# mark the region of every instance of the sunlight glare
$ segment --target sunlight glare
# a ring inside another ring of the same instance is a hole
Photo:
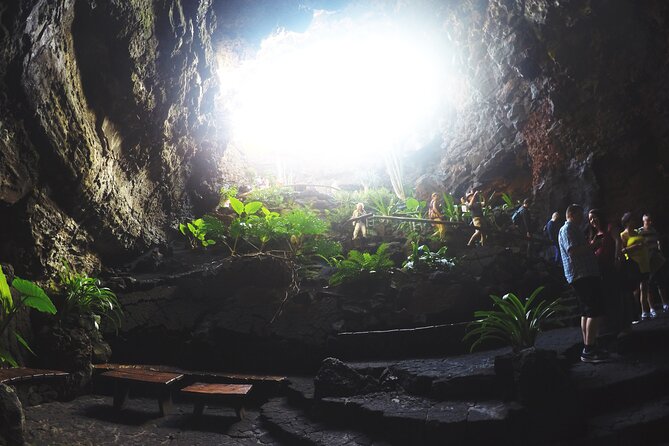
[[[464,84],[445,62],[453,59],[443,44],[443,38],[436,39],[434,30],[417,30],[388,21],[369,22],[322,12],[316,14],[310,28],[303,33],[281,31],[265,39],[255,57],[237,61],[227,55],[219,55],[219,73],[227,118],[231,119],[232,141],[241,150],[263,156],[274,155],[324,164],[349,160],[354,157],[357,162],[379,159],[384,151],[410,149],[437,130],[440,108],[446,103],[457,104],[466,89]]]

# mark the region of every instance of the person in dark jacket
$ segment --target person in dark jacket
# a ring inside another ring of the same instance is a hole
[[[561,226],[559,220],[559,212],[554,212],[550,220],[546,224],[544,228],[544,232],[551,244],[549,248],[549,259],[556,264],[561,264],[561,260],[559,247],[558,242],[558,237],[559,231]]]

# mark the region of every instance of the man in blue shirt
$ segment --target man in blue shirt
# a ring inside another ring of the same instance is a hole
[[[584,347],[581,356],[582,362],[604,362],[608,357],[607,353],[596,348],[596,341],[601,320],[604,313],[604,298],[600,272],[597,261],[592,248],[588,242],[582,229],[582,225],[584,217],[584,210],[579,204],[573,204],[567,207],[565,224],[560,228],[558,239],[565,277],[575,291],[579,301],[582,312],[581,325]]]

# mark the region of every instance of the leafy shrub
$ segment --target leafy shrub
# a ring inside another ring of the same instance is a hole
[[[63,294],[63,303],[59,313],[60,320],[63,321],[70,317],[83,314],[91,314],[105,318],[111,322],[117,329],[120,325],[123,314],[116,296],[109,288],[101,287],[99,279],[88,277],[87,275],[78,273],[72,269],[67,262],[63,262],[64,266],[59,275],[59,287]]]
[[[11,285],[19,294],[19,299],[16,303],[12,296],[6,277],[0,266],[0,339],[5,339],[5,332],[7,331],[12,320],[23,307],[29,307],[41,312],[52,314],[56,314],[56,308],[51,300],[46,294],[43,289],[34,283],[17,277],[13,279]],[[7,346],[0,344],[0,364],[8,364],[14,367],[19,367],[16,361],[9,352]],[[18,331],[12,331],[13,335],[21,345],[29,351],[34,354],[28,344]]]
[[[295,253],[301,250],[305,237],[320,235],[324,233],[328,228],[328,224],[322,220],[311,210],[304,208],[297,208],[287,212],[284,216],[290,237],[291,246]]]
[[[246,195],[246,199],[250,201],[258,201],[264,203],[267,208],[272,209],[279,208],[292,198],[292,192],[289,188],[278,186],[271,186],[263,188],[255,189]]]
[[[442,194],[444,202],[443,214],[446,219],[450,221],[456,222],[463,221],[463,215],[462,208],[460,203],[456,203],[454,198],[452,195],[445,193]]]
[[[184,236],[188,237],[192,247],[195,248],[199,242],[200,246],[206,247],[215,244],[216,241],[207,237],[208,230],[206,222],[203,218],[199,218],[185,224],[179,224],[179,230]]]
[[[251,215],[246,218],[245,222],[241,223],[243,228],[247,228],[243,235],[250,237],[256,238],[260,243],[259,251],[262,251],[268,242],[286,237],[288,233],[287,222],[277,212],[269,211],[266,207],[261,207],[262,215]]]
[[[229,201],[230,197],[236,197],[238,192],[238,188],[233,186],[227,187],[220,187],[219,194],[219,207],[224,207]]]
[[[221,241],[225,240],[227,232],[227,227],[220,219],[213,215],[207,214],[202,217],[204,224],[204,228],[206,237],[215,241]]]
[[[325,261],[328,265],[333,267],[336,266],[337,262],[343,259],[342,252],[342,245],[338,242],[324,238],[316,238],[305,243],[304,250],[305,253],[313,255]]]
[[[330,285],[337,285],[356,278],[365,272],[374,273],[381,273],[389,271],[394,265],[388,254],[388,243],[383,243],[378,248],[375,254],[366,253],[362,253],[356,250],[349,251],[347,258],[336,262],[336,271],[329,281]]]
[[[471,323],[469,327],[471,331],[466,334],[463,340],[466,341],[474,337],[478,337],[471,347],[472,352],[477,346],[487,341],[496,340],[509,345],[516,351],[531,347],[535,344],[536,337],[541,328],[541,324],[547,319],[564,312],[565,308],[558,299],[551,301],[542,301],[534,305],[536,298],[545,287],[541,286],[534,290],[528,299],[524,302],[512,293],[508,293],[501,298],[491,295],[496,310],[482,311],[476,311],[474,316],[479,319]]]
[[[455,264],[453,259],[446,256],[447,248],[446,246],[442,246],[438,251],[434,252],[431,251],[428,246],[424,245],[419,246],[417,242],[411,242],[412,246],[412,252],[403,264],[403,269],[416,271],[452,268]]]
[[[369,203],[368,207],[373,213],[384,216],[391,216],[396,210],[397,200],[394,194],[385,188],[381,188],[377,189],[373,189],[369,190],[363,202],[366,201]]]

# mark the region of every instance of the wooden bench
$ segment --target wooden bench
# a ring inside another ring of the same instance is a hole
[[[182,389],[180,394],[194,401],[194,416],[201,416],[204,410],[205,404],[217,404],[234,407],[238,420],[243,420],[245,414],[244,403],[247,395],[252,390],[252,385],[246,384],[229,384],[207,383],[195,383]]]
[[[10,384],[16,382],[25,381],[37,378],[58,377],[66,377],[70,373],[61,371],[41,369],[36,369],[24,367],[17,367],[15,368],[0,369],[0,383]]]
[[[286,376],[268,375],[242,374],[235,373],[196,371],[188,370],[172,367],[157,365],[133,365],[123,364],[106,363],[102,364],[96,364],[93,366],[95,371],[99,373],[110,370],[115,370],[119,369],[126,370],[135,370],[139,369],[182,374],[195,380],[225,382],[233,383],[279,385],[285,384],[287,380]]]
[[[127,398],[129,391],[131,385],[140,385],[157,389],[159,393],[158,399],[160,415],[163,416],[169,413],[172,407],[172,385],[182,379],[185,375],[176,373],[161,372],[141,369],[116,369],[102,373],[101,376],[115,381],[113,405],[116,410],[121,410]]]

